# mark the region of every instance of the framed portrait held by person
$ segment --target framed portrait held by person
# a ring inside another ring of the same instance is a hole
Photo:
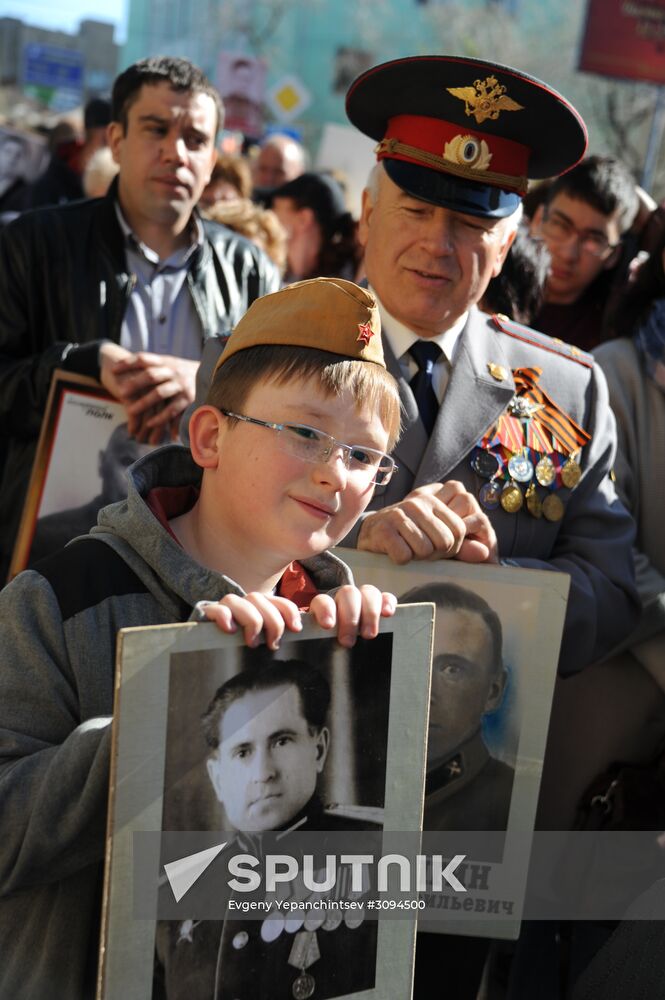
[[[496,565],[474,565],[453,560],[421,561],[398,567],[383,556],[350,549],[337,550],[351,567],[357,585],[374,584],[393,591],[402,603],[432,601],[436,607],[423,826],[425,852],[462,850],[467,856],[469,893],[462,908],[443,896],[429,898],[427,910],[419,918],[419,929],[444,933],[511,938],[517,937],[523,907],[539,790],[569,584],[567,574]]]
[[[400,1000],[411,993],[417,899],[395,919],[383,919],[366,904],[371,893],[369,867],[350,870],[351,859],[380,853],[387,834],[420,841],[433,615],[431,604],[420,604],[381,621],[379,636],[346,649],[306,620],[302,632],[283,640],[277,652],[248,648],[208,623],[121,630],[118,656],[99,988],[98,1000],[172,1000],[188,988],[218,1000],[279,995],[326,1000],[361,996],[367,1000]]]
[[[91,378],[57,369],[53,376],[28,490],[10,567],[10,579],[42,558],[61,548],[74,537],[88,532],[97,522],[97,515],[100,508],[125,498],[127,491],[126,468],[152,448],[138,442],[127,434],[126,408],[111,397],[102,385]]]

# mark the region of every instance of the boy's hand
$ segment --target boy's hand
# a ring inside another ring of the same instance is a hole
[[[400,502],[366,515],[358,537],[357,549],[387,554],[392,561],[403,565],[413,560],[431,560],[453,558],[469,562],[498,562],[497,540],[490,521],[481,509],[475,497],[458,481],[423,485],[415,489]]]
[[[272,650],[276,650],[286,627],[291,631],[298,632],[302,630],[301,612],[295,603],[285,598],[254,592],[242,596],[229,594],[218,602],[204,605],[203,610],[207,618],[215,623],[223,631],[230,634],[236,633],[239,626],[243,631],[246,644],[253,649],[258,646],[263,632],[266,645]]]
[[[228,634],[236,633],[239,626],[243,631],[246,644],[253,648],[259,645],[262,631],[268,649],[276,650],[286,629],[296,632],[302,631],[301,612],[292,601],[281,597],[254,592],[242,596],[228,594],[220,602],[204,604],[202,610],[207,618]],[[393,616],[398,601],[393,594],[380,592],[375,586],[365,585],[359,588],[351,585],[345,585],[335,592],[334,596],[319,594],[311,601],[310,612],[318,625],[326,629],[336,628],[338,640],[342,646],[353,647],[359,633],[364,638],[373,638],[378,634],[379,618]]]
[[[368,639],[375,638],[378,633],[380,617],[391,617],[395,611],[397,600],[393,594],[382,592],[372,585],[364,585],[360,587],[345,585],[338,589],[333,596],[326,594],[316,595],[310,605],[310,612],[317,624],[326,629],[337,628],[337,638],[340,644],[349,648],[353,646],[358,635]]]

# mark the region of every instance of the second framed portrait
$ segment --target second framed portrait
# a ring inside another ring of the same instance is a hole
[[[477,909],[467,899],[465,911],[452,907],[445,897],[434,898],[420,927],[434,932],[514,938],[519,932],[548,727],[569,585],[566,574],[494,565],[473,565],[450,560],[414,562],[397,567],[388,557],[342,548],[338,553],[351,567],[357,585],[368,583],[395,592],[402,603],[432,601],[436,608],[423,827],[427,848],[460,850],[477,861]]]

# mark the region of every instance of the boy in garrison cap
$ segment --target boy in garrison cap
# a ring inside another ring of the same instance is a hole
[[[372,588],[356,588],[345,565],[325,551],[343,537],[369,502],[376,484],[386,484],[395,469],[389,454],[399,431],[399,392],[383,361],[378,312],[372,294],[342,279],[314,279],[257,300],[237,326],[218,365],[206,404],[194,412],[190,424],[191,451],[175,444],[153,452],[130,467],[128,500],[103,509],[93,531],[19,576],[0,594],[0,813],[2,820],[0,871],[0,996],[20,1000],[80,1000],[94,995],[113,696],[116,632],[123,627],[184,621],[198,611],[228,633],[242,628],[247,645],[276,647],[285,630],[301,630],[301,609],[308,608],[319,625],[335,630],[341,644],[352,646],[358,633],[367,638],[377,635],[379,618],[393,613],[396,598]]]

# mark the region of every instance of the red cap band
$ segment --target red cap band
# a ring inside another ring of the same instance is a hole
[[[521,179],[528,175],[529,148],[519,143],[477,130],[467,129],[457,124],[430,117],[411,115],[399,115],[389,120],[385,138],[378,154],[378,159],[391,158],[422,165],[423,160],[416,155],[410,156],[402,150],[390,149],[386,141],[392,139],[430,156],[438,157],[445,161],[438,168],[445,172],[445,163],[450,163],[452,167],[462,167],[472,171],[472,176],[480,182],[497,185],[496,175],[514,179],[517,188]],[[430,160],[427,165],[437,167]]]

